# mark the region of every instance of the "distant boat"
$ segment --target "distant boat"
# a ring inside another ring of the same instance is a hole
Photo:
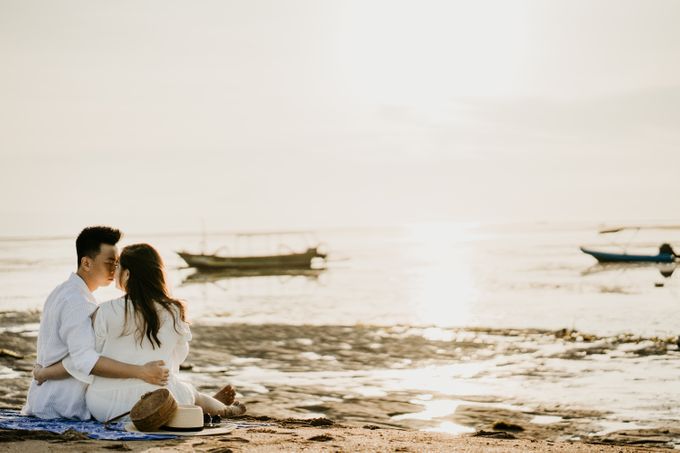
[[[659,253],[652,255],[629,254],[625,253],[614,253],[598,251],[590,249],[584,247],[580,247],[582,252],[592,256],[602,263],[639,263],[643,262],[656,263],[673,263],[676,259],[676,255],[673,253]]]
[[[272,255],[240,256],[222,256],[215,254],[195,254],[183,251],[177,252],[180,257],[191,267],[201,270],[234,269],[234,270],[283,269],[303,268],[308,269],[312,267],[312,261],[316,258],[325,259],[327,255],[319,251],[318,247],[310,247],[306,251],[299,253],[288,253]]]

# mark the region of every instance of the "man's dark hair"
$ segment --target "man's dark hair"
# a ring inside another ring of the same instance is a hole
[[[122,233],[117,229],[105,226],[95,226],[85,228],[78,236],[76,240],[76,244],[78,267],[80,266],[82,258],[86,256],[94,259],[100,252],[101,244],[116,245],[121,237]]]

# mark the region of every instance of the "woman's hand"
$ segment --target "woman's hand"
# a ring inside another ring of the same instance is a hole
[[[140,369],[138,378],[141,379],[150,384],[162,386],[167,385],[169,374],[168,368],[164,367],[165,363],[161,360],[146,363],[145,365],[139,367]]]
[[[42,385],[47,379],[44,375],[42,366],[36,363],[33,369],[33,379],[37,381],[37,385]]]

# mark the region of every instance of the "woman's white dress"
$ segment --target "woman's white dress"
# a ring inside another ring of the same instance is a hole
[[[158,335],[161,346],[154,349],[150,341],[145,336],[140,346],[132,306],[128,303],[127,326],[125,322],[125,301],[123,297],[100,304],[93,324],[96,340],[96,350],[103,356],[125,363],[141,365],[151,361],[162,360],[169,369],[169,378],[167,387],[173,395],[178,404],[195,404],[195,389],[189,384],[179,379],[179,367],[188,355],[191,332],[189,326],[179,318],[179,311],[173,307],[176,323],[171,313],[160,305],[156,305],[161,323]],[[161,388],[138,379],[118,379],[95,376],[89,376],[91,382],[86,393],[87,408],[98,421],[105,421],[129,411],[144,393]],[[64,359],[64,367],[70,372],[68,361]]]

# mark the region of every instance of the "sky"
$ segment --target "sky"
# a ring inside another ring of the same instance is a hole
[[[432,1],[376,0],[344,1],[0,0],[0,236],[73,235],[85,225],[103,223],[139,233],[214,230],[275,229],[394,225],[419,222],[616,221],[678,220],[675,199],[680,187],[680,3],[675,1],[571,0],[504,0]]]

